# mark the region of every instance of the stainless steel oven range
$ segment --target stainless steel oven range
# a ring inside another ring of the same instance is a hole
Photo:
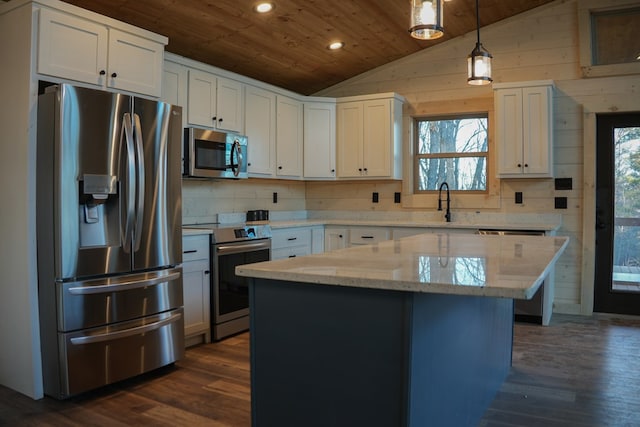
[[[235,266],[240,265],[271,260],[271,227],[267,224],[238,225],[216,224],[199,224],[193,227],[211,229],[211,304],[211,332],[212,340],[216,341],[229,336],[249,329],[249,313],[248,278],[235,276]]]

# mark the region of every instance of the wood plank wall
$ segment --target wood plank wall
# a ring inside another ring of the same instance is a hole
[[[583,253],[592,254],[595,243],[590,240],[583,242],[583,214],[583,205],[593,201],[584,199],[584,193],[588,194],[596,172],[590,164],[584,164],[583,159],[593,154],[583,151],[589,130],[583,127],[585,114],[613,111],[640,111],[640,98],[636,94],[640,85],[640,75],[583,79],[579,59],[580,43],[578,13],[586,0],[559,0],[481,30],[481,42],[494,57],[494,82],[509,82],[550,79],[555,81],[554,158],[555,177],[573,179],[573,190],[555,191],[553,180],[500,180],[500,209],[486,206],[486,211],[504,214],[536,214],[561,213],[564,221],[559,234],[569,236],[572,241],[556,267],[556,286],[554,312],[574,314],[589,314],[592,310],[593,278],[583,272],[583,263],[588,266],[594,260],[582,259]],[[402,181],[338,182],[309,182],[251,179],[247,181],[219,182],[212,185],[194,181],[184,184],[184,222],[205,221],[215,213],[263,209],[290,211],[304,209],[312,211],[333,210],[398,214],[408,211],[393,202],[393,192],[402,192]],[[466,57],[474,47],[476,36],[474,32],[368,72],[316,94],[320,96],[347,96],[383,92],[396,92],[407,98],[407,115],[419,105],[476,99],[493,99],[492,87],[472,87],[466,84]],[[554,197],[568,197],[568,209],[559,211],[554,208]],[[513,198],[516,191],[523,192],[524,204],[515,205]],[[371,192],[379,192],[381,202],[372,204]],[[272,204],[272,193],[278,191],[280,203]],[[601,4],[616,3],[620,0],[604,0]]]
[[[501,213],[561,213],[564,221],[559,234],[569,236],[572,241],[556,267],[556,289],[554,312],[587,314],[592,311],[590,294],[593,290],[592,278],[582,275],[583,252],[592,253],[594,241],[583,241],[583,182],[592,183],[596,172],[591,165],[583,165],[585,134],[583,127],[583,114],[590,112],[623,111],[640,111],[640,97],[634,95],[640,86],[640,76],[582,79],[579,58],[580,47],[578,17],[581,0],[559,0],[481,30],[481,42],[494,57],[494,82],[511,82],[550,79],[555,81],[554,157],[556,177],[573,178],[573,190],[556,191],[552,180],[500,180]],[[439,102],[492,96],[492,87],[471,87],[466,84],[466,57],[475,45],[475,32],[368,72],[316,94],[330,96],[346,96],[377,92],[397,92],[407,98],[410,112],[413,106],[427,102]],[[309,183],[307,187],[307,209],[400,210],[399,205],[386,203],[373,207],[370,198],[371,191],[381,191],[381,201],[386,201],[382,191],[401,191],[401,184],[339,184],[340,191],[335,191],[335,184]],[[555,210],[553,199],[557,196],[568,197],[568,210]],[[524,202],[521,206],[513,203],[516,190],[523,192]]]

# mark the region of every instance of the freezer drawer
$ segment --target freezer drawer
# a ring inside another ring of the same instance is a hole
[[[171,269],[77,282],[69,282],[57,283],[58,319],[58,331],[65,332],[99,326],[133,319],[166,311],[183,306],[182,267]]]
[[[175,310],[119,324],[68,333],[58,333],[58,342],[60,356],[61,382],[58,395],[51,390],[45,392],[58,398],[63,398],[141,374],[177,361],[184,356],[184,332],[183,307]]]

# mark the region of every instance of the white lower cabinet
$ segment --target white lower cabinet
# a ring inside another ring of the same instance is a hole
[[[183,285],[184,307],[185,342],[187,346],[202,343],[210,342],[210,238],[208,234],[183,236]]]
[[[310,227],[291,227],[293,228],[272,229],[272,243],[271,259],[274,260],[308,255],[312,253],[312,235]]]
[[[326,253],[333,250],[342,249],[348,247],[349,236],[348,232],[348,228],[339,226],[326,226],[324,234],[324,248]]]
[[[350,246],[363,245],[378,243],[390,239],[390,230],[386,227],[349,227],[349,240]]]

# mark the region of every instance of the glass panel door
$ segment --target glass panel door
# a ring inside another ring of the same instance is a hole
[[[629,314],[640,314],[640,113],[597,115],[596,236],[594,311]]]

